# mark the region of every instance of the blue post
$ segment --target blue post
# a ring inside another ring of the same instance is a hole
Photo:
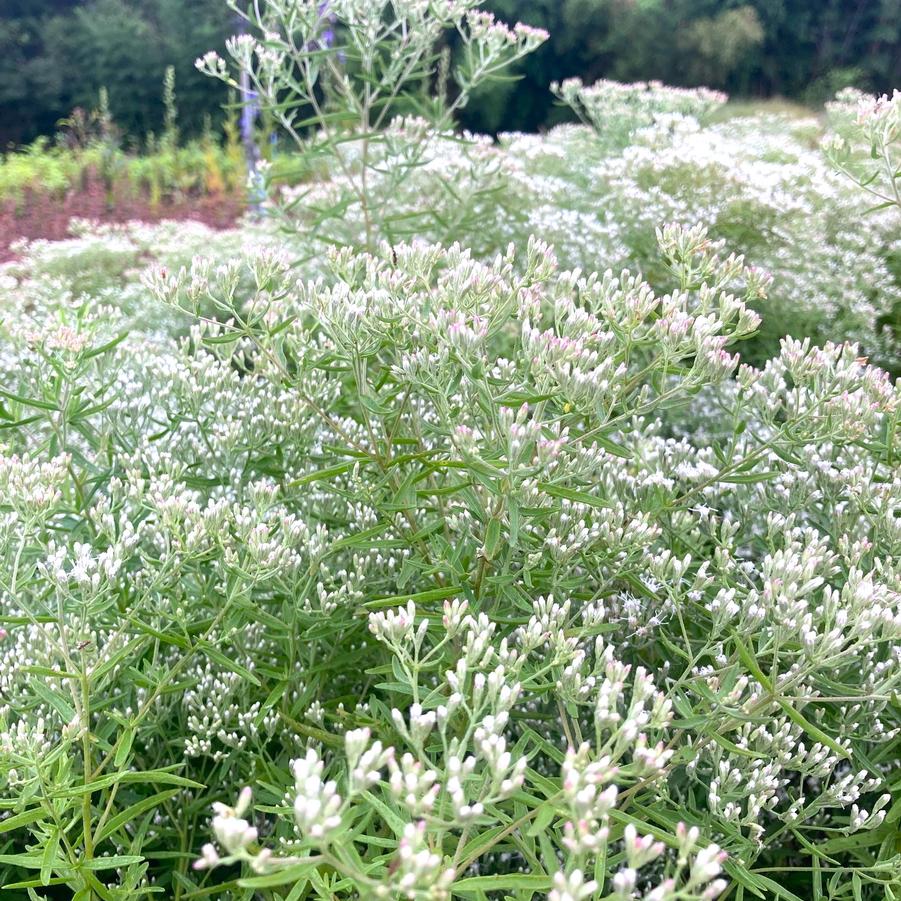
[[[255,139],[255,127],[258,114],[257,93],[251,89],[249,73],[242,68],[240,75],[240,97],[242,105],[240,127],[247,168],[247,181],[251,208],[258,215],[261,211],[261,206],[265,196],[258,174],[259,151]],[[239,34],[247,33],[247,22],[243,17],[237,16]]]

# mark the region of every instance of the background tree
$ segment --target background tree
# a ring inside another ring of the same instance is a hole
[[[100,87],[108,88],[112,114],[126,135],[137,138],[162,128],[164,113],[160,90],[167,65],[175,68],[183,132],[190,134],[201,131],[205,115],[221,116],[224,92],[194,70],[193,59],[210,48],[221,47],[234,26],[221,0],[90,0],[81,3],[70,0],[12,0],[0,15],[0,144],[27,142],[40,134],[53,134],[58,120],[77,106],[95,107]]]
[[[626,81],[652,79],[688,86],[704,84],[740,97],[782,96],[817,105],[848,84],[882,94],[901,83],[901,0],[552,0],[492,0],[486,5],[505,21],[520,20],[550,31],[551,41],[519,67],[519,79],[483,89],[468,106],[461,123],[478,131],[531,130],[547,127],[564,116],[547,89],[550,82],[577,75],[587,82],[603,77]],[[139,140],[162,127],[161,85],[166,66],[175,66],[182,131],[187,135],[201,131],[205,115],[220,118],[225,92],[193,70],[193,59],[210,49],[221,49],[226,36],[234,30],[233,16],[223,0],[5,0],[0,11],[0,146],[54,133],[56,122],[77,105],[92,107],[103,84],[109,89],[112,113],[125,134]]]

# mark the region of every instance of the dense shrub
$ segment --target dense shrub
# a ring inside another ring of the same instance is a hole
[[[538,232],[556,245],[568,265],[589,269],[638,265],[659,289],[672,287],[671,275],[660,264],[652,235],[659,223],[706,224],[711,237],[722,241],[774,277],[766,303],[758,307],[764,318],[763,332],[751,353],[758,362],[775,352],[781,335],[812,336],[818,343],[840,336],[860,342],[879,364],[898,370],[901,273],[896,209],[887,206],[875,211],[866,193],[832,169],[820,146],[822,130],[816,121],[768,114],[703,125],[693,118],[660,110],[653,125],[634,132],[631,143],[619,152],[607,152],[604,144],[571,127],[560,127],[543,140],[521,134],[503,138],[512,160],[522,166],[513,194],[526,199],[524,232]]]
[[[655,230],[660,224],[705,225],[711,238],[772,276],[766,299],[755,306],[764,319],[761,330],[742,352],[759,364],[778,351],[780,337],[789,334],[822,343],[837,337],[856,341],[877,364],[898,372],[901,305],[901,248],[895,207],[872,209],[883,197],[872,198],[830,164],[834,139],[816,119],[772,112],[710,121],[723,95],[646,84],[585,86],[572,82],[556,87],[586,120],[586,126],[559,126],[547,135],[503,134],[497,144],[479,137],[453,135],[420,118],[397,118],[369,148],[365,163],[359,143],[342,136],[334,159],[321,152],[325,140],[312,140],[293,164],[265,172],[274,218],[295,233],[299,255],[314,256],[325,246],[366,246],[366,232],[393,243],[416,237],[443,243],[458,241],[483,256],[503,252],[510,241],[521,247],[533,233],[552,243],[563,265],[588,271],[637,267],[656,289],[665,292],[677,286],[656,245]],[[365,207],[358,187],[366,181]]]
[[[475,1],[364,3],[261,3],[263,36],[232,42],[230,53],[257,78],[263,104],[289,131],[307,104],[322,131],[296,140],[305,180],[273,195],[270,207],[292,231],[257,222],[217,235],[190,223],[102,228],[79,222],[73,242],[30,244],[0,270],[0,591],[0,882],[9,898],[347,898],[701,901],[721,897],[873,901],[899,897],[901,610],[898,446],[901,385],[862,358],[856,328],[886,354],[896,352],[873,312],[891,296],[888,277],[862,263],[893,209],[864,219],[862,138],[895,121],[893,101],[866,102],[860,122],[837,110],[834,178],[808,144],[816,129],[775,120],[702,126],[693,115],[717,98],[646,86],[599,86],[595,121],[538,139],[511,135],[502,147],[454,137],[441,95],[412,117],[381,121],[418,95],[408,75],[431,65],[433,40],[450,25],[489,69],[523,55],[541,36],[481,17]],[[830,342],[785,337],[769,360],[741,361],[780,278],[798,278],[777,314],[806,305]],[[827,213],[860,226],[861,245],[842,251],[842,264],[873,296],[864,312],[826,303],[833,249],[802,259],[829,236]],[[729,232],[779,266],[776,281],[723,244]],[[654,212],[672,204],[680,213],[645,222],[639,198]],[[648,271],[595,271],[621,257]],[[880,192],[896,185],[892,165],[876,169]],[[212,55],[200,65],[228,80],[228,65]],[[342,80],[340,65],[360,65],[365,80]],[[616,141],[605,141],[604,114],[616,122]]]
[[[56,875],[77,891],[120,869],[123,890],[149,876],[175,894],[197,890],[183,857],[167,864],[167,852],[196,850],[210,797],[233,805],[243,785],[254,786],[265,820],[220,806],[204,864],[243,859],[265,885],[312,881],[315,892],[363,892],[375,882],[439,895],[456,860],[459,892],[547,890],[580,870],[629,885],[629,860],[649,859],[638,881],[645,896],[680,860],[677,820],[726,849],[728,877],[770,891],[778,879],[803,893],[806,878],[780,871],[786,856],[806,861],[811,839],[868,883],[892,881],[884,781],[897,754],[896,394],[884,376],[836,345],[820,350],[789,342],[763,370],[741,369],[727,345],[755,326],[744,302],[728,294],[728,284],[753,277],[735,261],[711,258],[700,233],[668,230],[660,239],[686,289],[660,298],[640,281],[558,273],[549,250],[535,241],[520,267],[512,255],[479,264],[461,249],[395,246],[378,257],[333,254],[325,283],[308,283],[270,251],[256,250],[246,261],[152,270],[146,280],[165,306],[202,316],[179,338],[191,320],[154,310],[139,288],[129,304],[108,305],[120,289],[60,290],[60,270],[29,280],[26,268],[48,269],[50,248],[6,276],[4,290],[28,301],[5,325],[6,788],[15,804],[5,862]],[[110,232],[81,251],[125,274],[141,248],[123,233],[117,262]],[[620,855],[629,823],[663,845]]]

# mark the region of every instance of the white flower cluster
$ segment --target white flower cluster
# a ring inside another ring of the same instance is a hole
[[[211,826],[225,857],[213,846],[206,846],[196,866],[203,869],[244,860],[257,872],[300,863],[322,849],[352,872],[346,857],[350,838],[345,821],[355,798],[360,802],[376,793],[393,806],[391,817],[397,831],[396,854],[386,880],[373,889],[377,897],[446,899],[466,864],[460,862],[466,836],[477,823],[484,828],[499,807],[524,787],[528,758],[508,751],[505,733],[512,725],[510,717],[524,691],[538,687],[546,669],[536,648],[518,654],[494,643],[497,624],[483,614],[476,619],[466,612],[466,604],[457,600],[444,602],[443,633],[433,637],[429,617],[419,618],[414,604],[369,615],[372,634],[390,646],[415,698],[428,660],[456,660],[427,712],[418,701],[411,704],[408,717],[394,708],[391,719],[406,752],[372,741],[368,727],[345,733],[343,767],[346,796],[339,794],[337,780],[325,778],[326,761],[313,747],[292,763],[294,789],[289,791],[297,833],[290,856],[274,856],[269,849],[254,850],[259,831],[242,818],[248,796],[245,792],[234,809],[219,804]],[[613,779],[663,774],[672,751],[660,756],[655,769],[616,765],[629,750],[640,756],[643,735],[635,742],[637,723],[660,729],[668,722],[667,702],[657,695],[653,712],[642,712],[649,696],[647,676],[638,670],[626,717],[617,716],[611,695],[621,690],[628,668],[614,661],[609,648],[601,652],[608,676],[592,693],[590,703],[605,711],[604,756],[594,760],[588,742],[567,752],[560,777],[561,814],[566,817],[559,845],[569,864],[553,874],[552,897],[593,897],[602,884],[584,879],[582,867],[592,857],[605,854],[611,841],[610,816],[620,791]],[[679,898],[714,899],[727,885],[718,877],[725,856],[715,844],[698,850],[699,830],[680,825],[671,840],[680,855],[666,866],[666,873],[644,897],[662,901]],[[641,835],[630,822],[623,833],[625,864],[611,876],[609,886],[617,898],[633,898],[641,870],[665,855],[665,842]],[[552,612],[559,629],[568,618],[569,604]],[[439,852],[450,837],[456,841],[456,853],[446,856]],[[548,604],[543,598],[535,607],[547,617]],[[523,681],[510,684],[506,665]],[[440,735],[440,745],[430,740],[433,731]],[[353,877],[365,883],[363,873]]]
[[[901,93],[896,88],[891,95],[873,96],[850,88],[840,92],[828,109],[833,130],[825,145],[826,155],[837,170],[851,179],[864,192],[868,193],[876,206],[901,209],[901,173],[899,169],[901,146]]]
[[[594,129],[602,140],[614,146],[625,146],[638,129],[649,127],[662,120],[676,116],[703,119],[727,101],[726,95],[706,88],[685,89],[667,86],[658,81],[626,84],[608,80],[601,80],[586,86],[579,78],[570,78],[561,83],[553,83],[549,88],[563,102],[572,108],[583,121]]]
[[[392,246],[415,234],[446,245],[456,241],[485,257],[505,249],[510,241],[521,247],[533,233],[552,243],[563,264],[586,272],[640,268],[653,288],[664,293],[680,285],[657,251],[654,232],[668,222],[686,231],[703,222],[715,254],[727,243],[751,262],[728,287],[731,294],[744,287],[743,280],[770,276],[752,307],[764,318],[762,330],[745,348],[758,364],[773,354],[785,333],[822,342],[838,337],[857,342],[878,364],[896,369],[899,361],[892,312],[901,301],[895,268],[898,243],[892,186],[884,183],[875,199],[832,169],[839,163],[863,182],[874,173],[859,168],[871,157],[855,151],[846,163],[835,157],[818,121],[767,114],[708,123],[708,113],[723,99],[700,91],[604,82],[595,93],[604,99],[600,129],[562,125],[545,136],[502,134],[498,145],[469,134],[462,140],[427,123],[404,118],[385,123],[385,138],[366,148],[368,210],[358,197],[364,151],[353,139],[341,142],[328,166],[329,177],[291,185],[273,177],[269,209],[310,241],[375,248],[378,242],[364,238],[376,218]]]

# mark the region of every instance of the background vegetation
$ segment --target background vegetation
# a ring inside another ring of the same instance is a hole
[[[620,80],[659,79],[671,84],[700,85],[723,89],[735,96],[784,96],[811,103],[823,102],[848,83],[876,92],[889,91],[901,68],[901,0],[522,0],[495,0],[485,5],[507,21],[519,20],[548,29],[552,40],[521,65],[521,79],[485,89],[468,107],[462,124],[480,131],[533,130],[551,124],[562,115],[545,89],[550,81],[580,75],[587,83],[603,76]],[[221,0],[4,0],[0,14],[0,145],[27,143],[56,131],[56,123],[75,107],[94,108],[100,87],[108,87],[111,112],[127,138],[141,139],[164,128],[160,88],[166,66],[175,65],[182,129],[186,136],[202,134],[206,115],[219,116],[227,98],[223,89],[193,70],[193,58],[213,47],[220,47],[237,25]]]

